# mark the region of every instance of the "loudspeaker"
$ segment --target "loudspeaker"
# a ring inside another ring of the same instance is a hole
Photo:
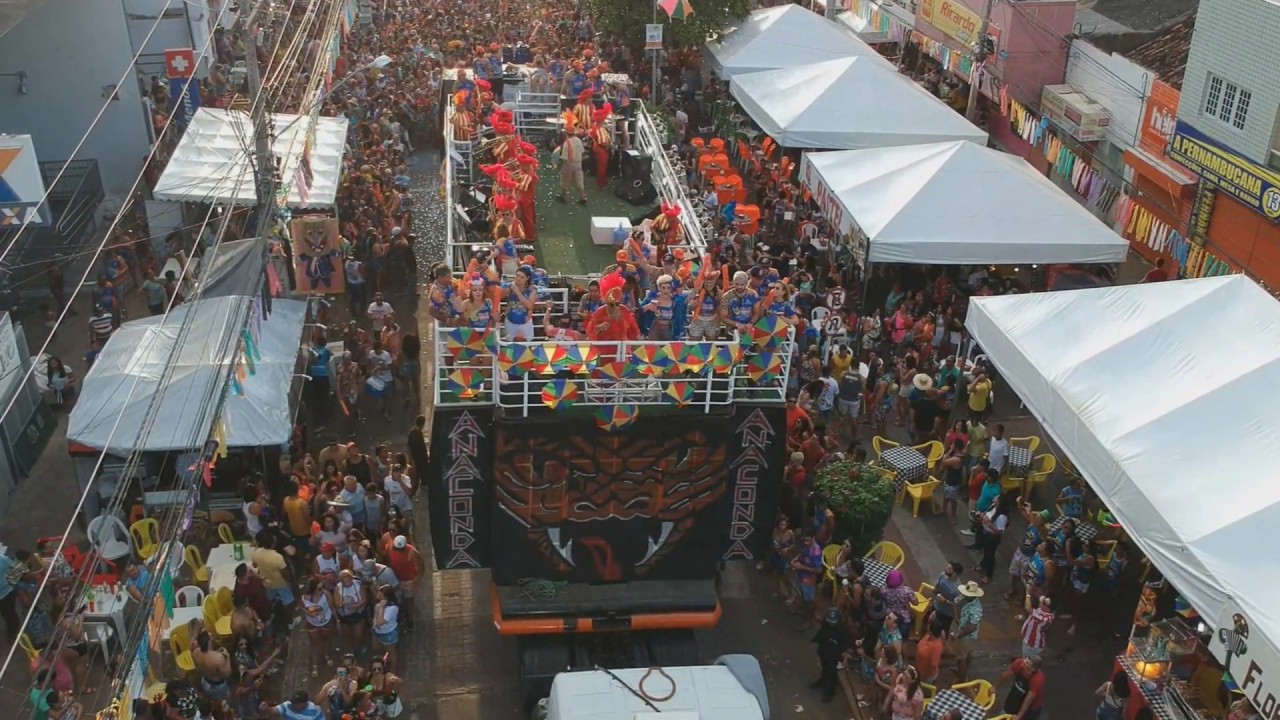
[[[635,149],[629,149],[621,154],[621,172],[623,177],[629,179],[640,179],[651,184],[652,172],[652,157]]]
[[[647,178],[631,177],[624,176],[615,182],[614,189],[616,196],[634,205],[647,205],[653,203],[657,197],[657,192],[651,181]]]

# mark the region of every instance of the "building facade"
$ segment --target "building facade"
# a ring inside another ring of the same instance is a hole
[[[1247,272],[1274,290],[1280,290],[1280,82],[1275,74],[1280,62],[1280,5],[1270,0],[1201,0],[1178,108],[1178,118],[1169,146],[1169,157],[1191,170],[1211,189],[1196,200],[1192,223],[1210,249],[1216,249],[1233,268]]]

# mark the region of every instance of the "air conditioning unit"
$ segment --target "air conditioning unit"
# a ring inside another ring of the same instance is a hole
[[[1103,139],[1110,122],[1109,111],[1069,85],[1045,85],[1041,99],[1041,111],[1051,122],[1067,132],[1078,141],[1090,142]]]

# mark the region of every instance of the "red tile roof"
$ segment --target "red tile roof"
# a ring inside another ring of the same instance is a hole
[[[1128,58],[1135,63],[1151,71],[1160,79],[1176,89],[1181,89],[1195,25],[1196,15],[1193,13],[1187,18],[1159,32],[1156,37],[1127,54]]]

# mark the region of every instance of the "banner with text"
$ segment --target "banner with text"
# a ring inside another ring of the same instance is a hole
[[[431,462],[424,477],[427,484],[432,542],[437,566],[440,570],[486,568],[490,561],[490,545],[492,482],[492,408],[473,407],[460,410],[441,408],[435,412],[431,434]]]
[[[1280,174],[1257,164],[1218,142],[1186,123],[1178,120],[1169,149],[1169,156],[1195,173],[1219,190],[1228,194],[1272,220],[1280,219]]]
[[[1219,617],[1209,643],[1210,652],[1223,664],[1224,671],[1235,681],[1238,688],[1265,719],[1275,718],[1280,710],[1280,656],[1264,633],[1251,628],[1250,619],[1234,601],[1228,601]]]
[[[976,43],[982,28],[982,20],[980,16],[957,0],[920,0],[917,11],[917,20],[927,23],[968,48]]]

